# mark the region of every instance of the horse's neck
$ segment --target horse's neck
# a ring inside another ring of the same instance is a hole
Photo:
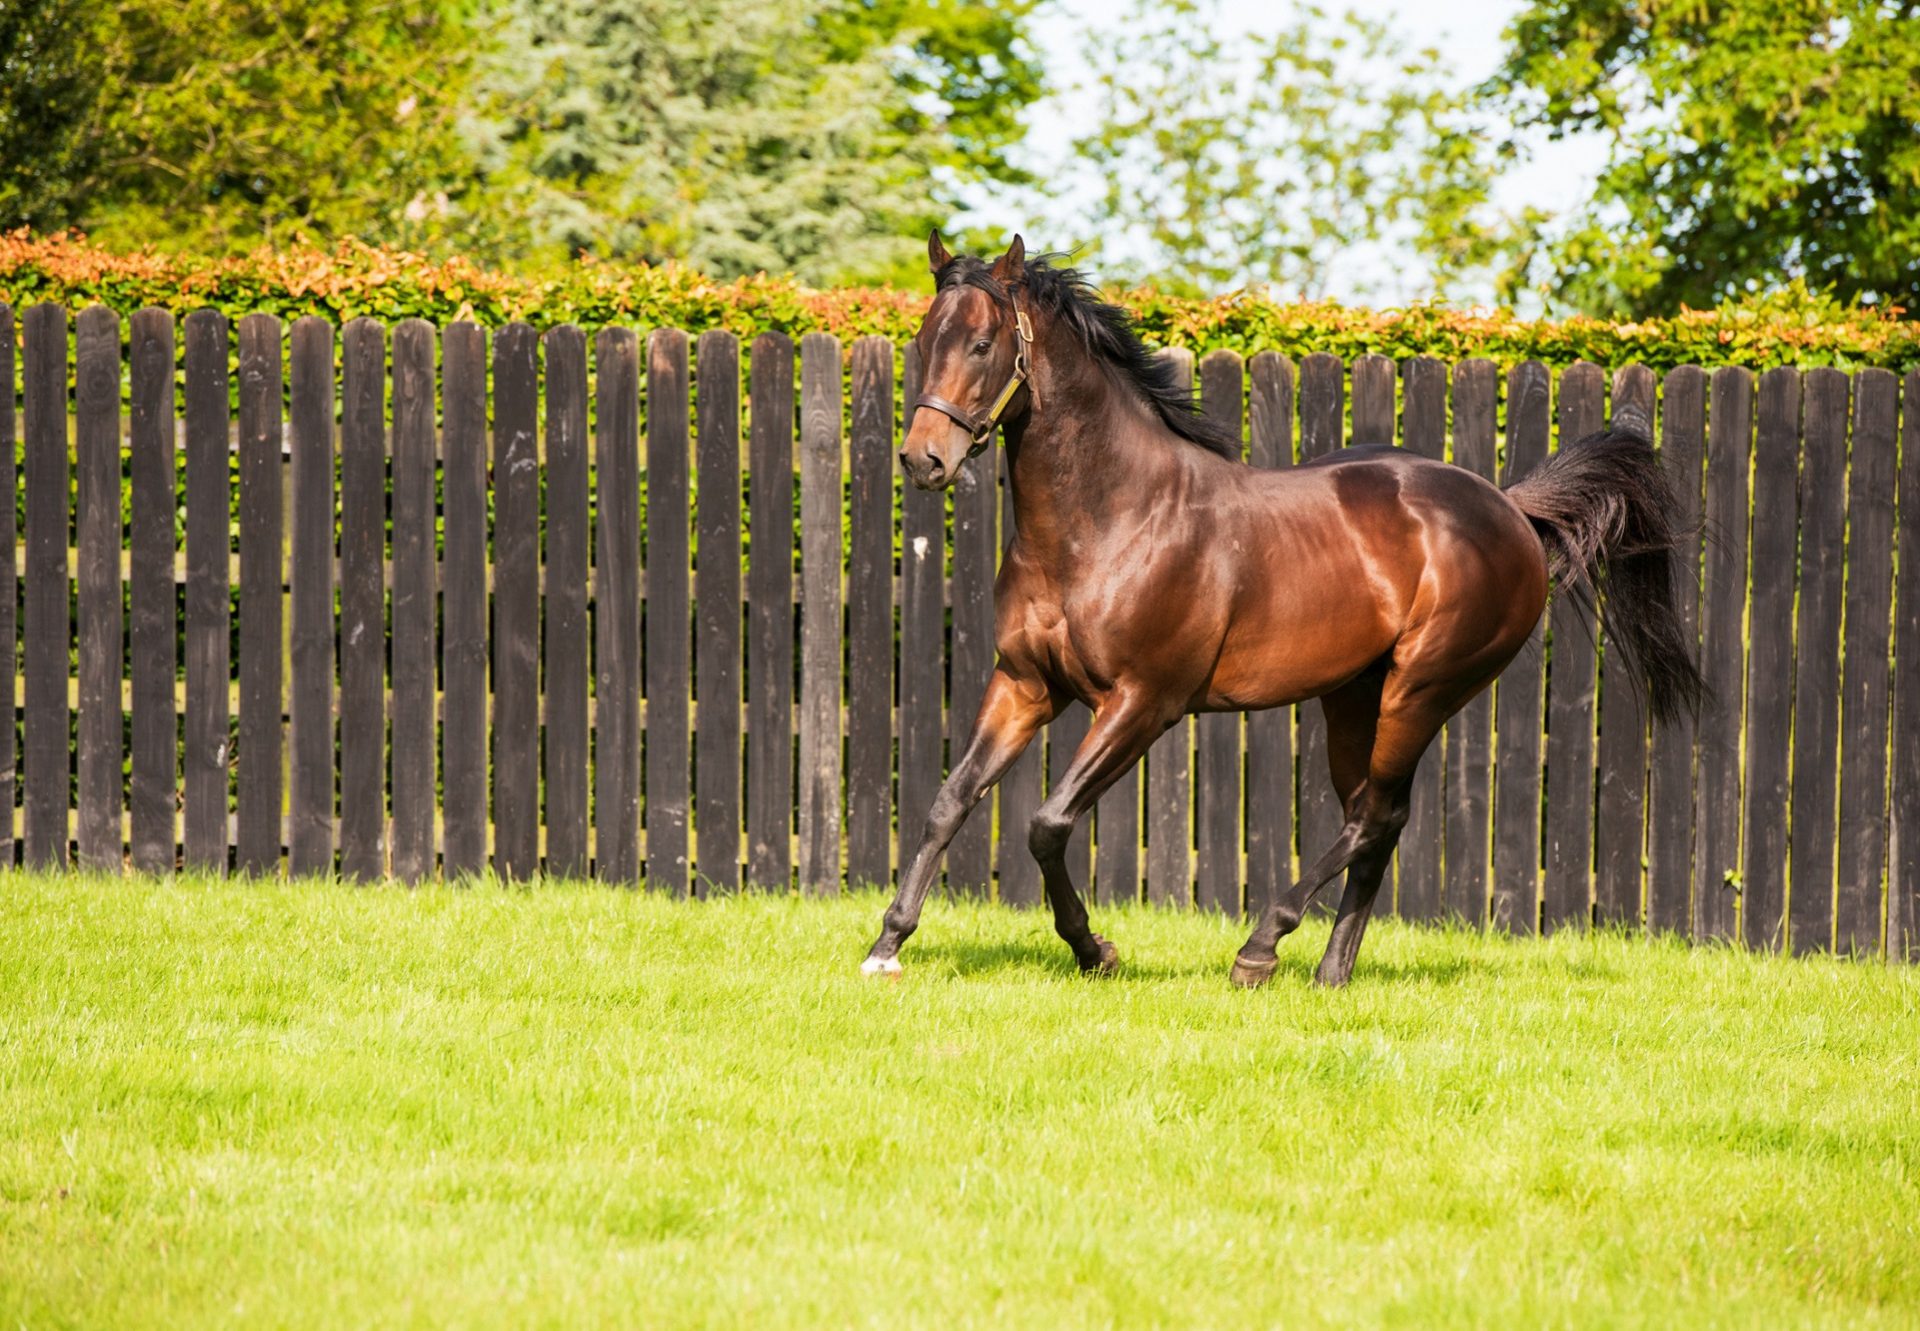
[[[1077,553],[1110,529],[1122,509],[1137,514],[1159,489],[1178,457],[1157,435],[1164,427],[1130,394],[1096,365],[1082,362],[1071,374],[1048,374],[1038,380],[1031,408],[1005,432],[1017,540],[1028,555],[1047,565],[1059,563],[1063,581]]]

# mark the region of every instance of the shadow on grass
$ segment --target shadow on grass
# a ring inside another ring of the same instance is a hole
[[[904,958],[910,966],[916,956],[922,966],[948,968],[961,977],[983,977],[1024,971],[1056,978],[1081,978],[1081,974],[1065,942],[960,939],[915,946],[912,957]],[[1142,963],[1132,958],[1122,943],[1120,973],[1088,982],[1123,983],[1133,980],[1168,980],[1217,973],[1224,979],[1228,962],[1225,958],[1196,955],[1191,964]]]
[[[903,959],[909,965],[951,971],[962,978],[1009,977],[1020,972],[1052,978],[1080,978],[1080,972],[1064,942],[957,939],[916,945]],[[1453,985],[1472,978],[1490,978],[1510,971],[1508,964],[1463,957],[1370,960],[1363,951],[1352,977],[1352,985]],[[1200,950],[1187,957],[1142,961],[1129,953],[1122,943],[1120,973],[1091,982],[1178,981],[1215,977],[1225,986],[1232,954]],[[1279,966],[1271,984],[1303,987],[1311,984],[1322,953],[1319,947],[1291,950],[1282,942]]]
[[[1432,958],[1407,961],[1391,960],[1371,961],[1363,949],[1355,966],[1350,984],[1357,986],[1369,984],[1398,985],[1413,984],[1452,985],[1468,979],[1487,978],[1506,973],[1509,968],[1503,964],[1490,965],[1478,960],[1458,957]],[[1301,967],[1303,977],[1310,980],[1318,962],[1317,958]]]

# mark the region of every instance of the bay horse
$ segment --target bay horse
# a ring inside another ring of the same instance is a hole
[[[1698,706],[1703,687],[1675,609],[1672,581],[1677,509],[1638,410],[1562,450],[1505,490],[1457,466],[1368,441],[1286,470],[1257,469],[1242,462],[1238,435],[1201,416],[1191,393],[1142,343],[1126,314],[1050,255],[1028,260],[1020,237],[994,262],[950,255],[936,230],[927,247],[937,292],[915,337],[925,390],[911,407],[900,461],[916,487],[941,489],[1002,430],[1016,525],[996,580],[996,662],[965,749],[943,784],[862,972],[893,976],[948,844],[972,809],[1055,714],[1075,699],[1092,709],[1090,730],[1028,828],[1057,930],[1085,972],[1110,973],[1119,965],[1115,946],[1092,929],[1064,857],[1074,826],[1162,732],[1188,713],[1263,709],[1320,699],[1343,828],[1295,882],[1267,901],[1230,971],[1234,984],[1257,987],[1275,973],[1277,940],[1295,928],[1315,894],[1344,869],[1345,892],[1315,980],[1330,987],[1349,981],[1369,914],[1407,816],[1414,770],[1445,721],[1497,677],[1527,641],[1546,605],[1550,582],[1598,610],[1610,640],[1659,720]]]

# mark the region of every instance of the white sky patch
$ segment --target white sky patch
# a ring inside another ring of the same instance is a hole
[[[1061,185],[1040,200],[1020,191],[975,187],[958,224],[1024,232],[1030,252],[1070,249],[1089,240],[1096,199],[1085,175],[1068,170],[1073,138],[1091,127],[1097,113],[1094,95],[1077,87],[1087,76],[1081,45],[1088,30],[1122,22],[1128,0],[1055,0],[1033,21],[1030,40],[1046,61],[1056,92],[1027,110],[1026,158],[1037,175],[1057,178]],[[1345,7],[1388,25],[1409,49],[1436,48],[1458,87],[1475,85],[1494,71],[1504,48],[1502,30],[1521,8],[1520,0],[1457,0],[1443,7],[1400,0],[1346,0]],[[1495,205],[1515,213],[1528,205],[1561,215],[1583,203],[1606,157],[1606,145],[1598,135],[1586,135],[1548,143],[1542,136],[1527,161],[1505,171],[1495,190]],[[1271,0],[1222,0],[1221,19],[1232,36],[1274,30]],[[1393,256],[1357,256],[1345,279],[1333,277],[1331,295],[1351,302],[1362,288],[1383,286],[1380,266],[1395,263]],[[1491,288],[1458,292],[1459,303],[1492,300]],[[1056,228],[1089,234],[1052,234]]]

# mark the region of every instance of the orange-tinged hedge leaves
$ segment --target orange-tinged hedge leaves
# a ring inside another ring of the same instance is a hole
[[[679,266],[619,266],[583,261],[556,275],[516,275],[348,241],[333,249],[263,250],[242,258],[209,259],[104,250],[73,234],[34,235],[23,231],[0,236],[0,301],[20,308],[46,300],[77,308],[99,302],[125,313],[152,304],[183,314],[208,305],[238,315],[262,310],[287,320],[314,313],[339,322],[365,315],[388,321],[417,316],[442,325],[464,318],[495,326],[518,318],[542,327],[563,322],[729,329],[745,339],[763,331],[834,333],[847,344],[862,334],[910,337],[930,296],[928,291],[863,288],[816,290],[768,274],[722,282]],[[1508,365],[1531,357],[1556,365],[1583,359],[1614,365],[1638,361],[1660,370],[1681,364],[1877,366],[1902,370],[1920,361],[1920,324],[1889,313],[1812,300],[1790,305],[1679,311],[1668,318],[1615,323],[1592,319],[1526,320],[1501,312],[1428,305],[1377,311],[1325,302],[1283,303],[1244,293],[1212,299],[1190,299],[1139,290],[1115,293],[1152,343],[1244,352],[1429,355],[1452,361],[1480,355]]]

